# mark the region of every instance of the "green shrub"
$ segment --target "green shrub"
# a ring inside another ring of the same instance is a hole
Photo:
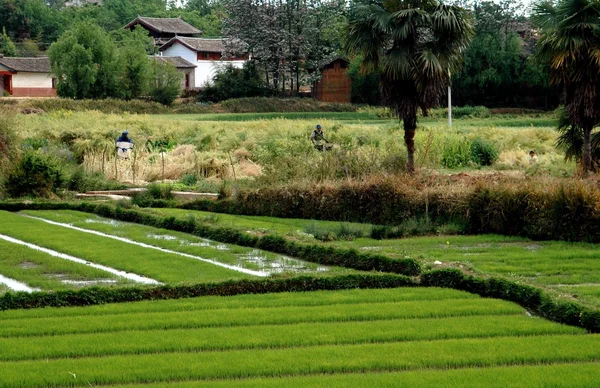
[[[186,186],[193,186],[197,184],[198,180],[198,176],[194,174],[189,174],[188,172],[179,182]]]
[[[132,197],[132,204],[142,207],[165,207],[171,205],[174,198],[172,191],[172,186],[169,184],[155,184],[147,185],[146,190],[137,192]]]
[[[6,190],[9,195],[13,197],[33,196],[34,197],[50,197],[56,193],[63,183],[63,178],[60,168],[54,159],[38,151],[30,151],[25,154],[8,176],[6,183]]]
[[[150,65],[149,85],[148,92],[151,100],[170,107],[181,94],[182,90],[182,82],[183,74],[178,71],[172,64],[155,60]]]
[[[471,156],[471,160],[475,163],[481,166],[490,166],[495,163],[498,158],[499,154],[497,147],[485,140],[479,138],[472,141],[470,148]]]
[[[470,144],[467,139],[463,138],[458,140],[448,140],[443,146],[442,152],[441,163],[444,167],[452,169],[452,168],[463,167],[468,166],[471,161],[471,153]]]
[[[79,166],[73,170],[71,174],[66,179],[66,186],[68,190],[80,192],[84,193],[88,191],[109,190],[119,190],[124,189],[127,187],[119,182],[107,179],[105,175],[99,172],[86,172],[83,167]]]
[[[169,184],[158,184],[154,183],[156,184],[151,184],[146,187],[148,194],[154,199],[173,200],[174,196],[172,192],[173,187]]]

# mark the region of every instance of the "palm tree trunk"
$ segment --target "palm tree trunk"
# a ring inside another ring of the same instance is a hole
[[[403,116],[404,126],[404,138],[408,153],[407,158],[407,168],[410,173],[414,173],[415,169],[414,164],[414,151],[415,153],[414,139],[416,131],[417,121],[417,116],[415,111],[414,115],[413,113]]]
[[[591,133],[594,126],[585,126],[584,129],[584,133],[583,156],[583,172],[585,176],[590,172],[592,168],[591,151]]]

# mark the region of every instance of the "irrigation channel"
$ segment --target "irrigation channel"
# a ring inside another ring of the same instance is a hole
[[[168,278],[163,278],[160,271],[149,272],[137,266],[122,266],[118,260],[102,261],[101,256],[88,254],[85,249],[96,249],[89,247],[82,235],[69,237],[75,239],[82,248],[74,249],[57,242],[63,236],[62,228],[117,241],[124,247],[123,243],[138,248],[156,251],[169,255],[174,255],[208,264],[208,268],[213,266],[251,277],[265,277],[284,272],[326,272],[336,268],[307,263],[297,259],[252,249],[223,244],[210,240],[193,236],[165,234],[163,230],[152,228],[142,231],[143,236],[131,232],[131,228],[136,229],[139,225],[118,222],[101,218],[90,218],[89,215],[59,213],[51,215],[45,214],[5,214],[7,218],[16,217],[13,223],[19,223],[18,219],[27,219],[40,224],[22,223],[27,227],[21,230],[3,228],[0,232],[0,240],[12,244],[19,245],[52,257],[84,265],[135,283],[148,285],[173,284]],[[0,274],[0,285],[10,290],[29,292],[47,290],[48,287],[37,288],[39,284],[27,285],[29,281],[14,273]],[[118,280],[92,278],[92,280],[60,280],[64,285],[83,286],[104,283],[116,284]],[[229,262],[221,262],[223,253],[229,255]],[[47,237],[43,224],[48,224],[54,231],[48,229]],[[111,244],[97,242],[98,249]],[[215,257],[211,256],[210,250],[215,251]],[[115,258],[121,253],[115,250]],[[178,269],[177,265],[173,264],[174,271]],[[97,227],[92,224],[104,224]],[[181,245],[181,249],[177,247],[177,243]]]

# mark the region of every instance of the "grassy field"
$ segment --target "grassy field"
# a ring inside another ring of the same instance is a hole
[[[596,244],[549,241],[533,241],[523,238],[493,235],[465,236],[456,235],[417,237],[386,240],[378,240],[362,237],[348,240],[340,239],[335,241],[323,243],[308,234],[312,229],[321,230],[330,230],[336,234],[341,229],[354,229],[358,235],[368,236],[369,226],[326,221],[283,219],[268,217],[241,216],[175,209],[148,209],[147,211],[163,215],[172,215],[182,218],[193,216],[199,221],[206,220],[215,225],[231,227],[244,231],[253,231],[263,233],[276,233],[290,239],[345,248],[354,248],[364,252],[380,253],[393,258],[401,258],[410,257],[418,260],[427,268],[446,266],[458,267],[483,275],[500,276],[547,289],[558,295],[576,298],[594,307],[600,307],[600,258]]]
[[[529,386],[592,386],[600,369],[600,336],[586,334],[581,330],[528,316],[522,308],[507,302],[482,298],[452,290],[406,288],[387,290],[360,290],[196,298],[183,300],[132,303],[89,307],[0,312],[0,386],[116,386],[123,384],[154,386],[241,385],[342,386],[370,384],[378,386],[404,384],[408,385],[482,386],[516,385],[525,375]]]
[[[406,150],[402,140],[402,126],[395,119],[379,118],[374,112],[294,113],[195,115],[111,115],[93,111],[87,112],[58,111],[39,115],[19,115],[16,119],[18,135],[28,147],[50,147],[59,158],[82,158],[87,171],[103,171],[108,177],[127,182],[144,182],[162,179],[162,167],[159,143],[167,144],[165,158],[165,179],[177,180],[189,175],[214,179],[248,178],[260,180],[260,184],[285,183],[291,181],[319,181],[346,178],[362,178],[378,173],[395,173],[404,171]],[[419,167],[451,172],[476,170],[480,168],[464,161],[448,168],[446,160],[456,157],[461,160],[468,156],[470,143],[475,139],[484,139],[499,151],[499,156],[494,166],[484,169],[516,171],[530,175],[571,176],[574,171],[574,163],[565,163],[553,146],[557,135],[554,129],[556,119],[551,115],[535,116],[503,116],[484,118],[463,118],[455,120],[453,127],[449,129],[445,117],[423,118],[416,136],[416,162]],[[137,145],[135,161],[120,163],[115,170],[112,154],[113,141],[126,128]],[[336,145],[330,153],[318,153],[308,139],[316,123],[322,124],[327,138]],[[528,150],[535,148],[540,159],[534,168],[528,165]]]

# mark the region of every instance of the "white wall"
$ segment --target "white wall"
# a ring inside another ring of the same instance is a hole
[[[243,68],[244,60],[234,61],[227,61],[197,60],[197,52],[186,47],[177,42],[176,42],[163,52],[163,56],[179,56],[196,65],[195,72],[195,87],[198,88],[204,87],[207,82],[210,83],[216,71],[219,67],[230,63],[239,68]]]
[[[196,87],[203,87],[207,82],[210,84],[218,69],[222,67],[226,66],[230,64],[237,68],[242,68],[244,63],[242,60],[238,61],[219,61],[205,60],[201,60],[194,63],[197,65],[196,72]]]
[[[19,72],[13,76],[12,84],[13,88],[52,88],[52,76],[48,73],[33,73]]]

